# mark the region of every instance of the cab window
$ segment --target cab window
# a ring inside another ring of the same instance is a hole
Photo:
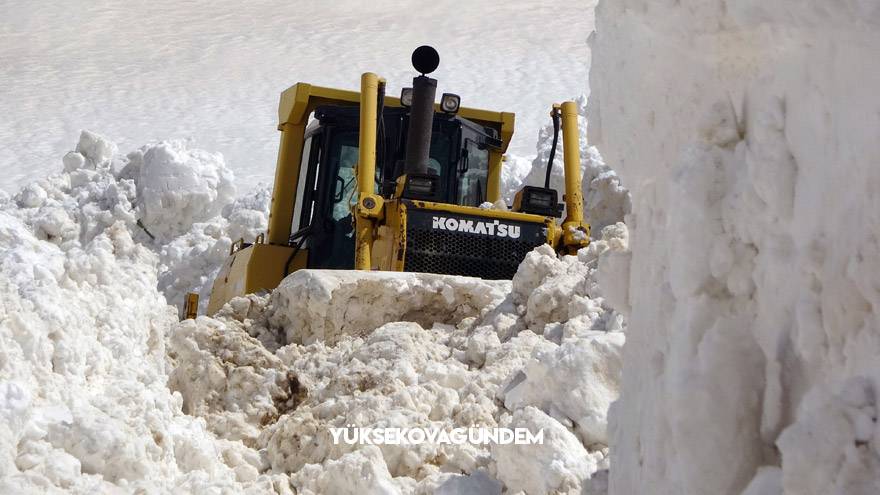
[[[457,204],[464,206],[478,206],[485,201],[488,173],[489,154],[486,147],[471,139],[465,139],[465,152],[460,162],[457,189]]]
[[[334,145],[330,151],[331,170],[336,170],[336,175],[332,179],[331,187],[332,197],[331,217],[337,221],[350,215],[352,205],[356,204],[357,200],[355,192],[357,184],[355,169],[358,159],[358,134],[352,132],[336,133]]]
[[[445,172],[450,162],[451,138],[447,133],[432,132],[428,164],[428,172],[435,174],[441,177],[441,184],[446,176]]]
[[[352,130],[332,130],[330,134],[330,141],[324,160],[325,172],[322,203],[322,214],[315,226],[316,231],[310,242],[310,265],[322,268],[345,269],[353,268],[354,258],[354,232],[351,205],[357,201],[355,168],[358,160],[358,133]]]
[[[312,144],[316,137],[310,136],[304,141],[296,194],[296,202],[292,219],[291,234],[295,233],[309,224],[311,217],[311,212],[309,212],[309,217],[304,219],[302,214],[303,206],[306,202],[305,197],[307,190],[306,185],[308,181],[308,172],[311,158],[313,153]],[[308,190],[310,191],[314,189],[314,182]],[[317,155],[317,148],[315,152]]]

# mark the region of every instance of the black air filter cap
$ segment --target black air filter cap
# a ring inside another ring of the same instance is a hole
[[[426,45],[422,45],[415,49],[412,54],[411,59],[414,68],[423,75],[428,74],[436,70],[439,65],[439,54],[433,47]]]

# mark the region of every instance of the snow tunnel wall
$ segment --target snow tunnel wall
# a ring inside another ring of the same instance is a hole
[[[876,390],[880,382],[878,309],[880,305],[880,138],[880,68],[872,61],[880,51],[880,6],[876,2],[636,0],[603,0],[598,7],[591,76],[590,137],[632,191],[631,260],[605,271],[629,278],[629,286],[616,292],[615,305],[630,312],[621,400],[611,408],[611,493],[794,493],[877,493],[880,468],[880,430],[877,426]]]

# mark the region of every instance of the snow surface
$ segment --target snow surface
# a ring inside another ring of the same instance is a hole
[[[628,231],[622,222],[593,233],[602,236],[575,256],[559,257],[547,246],[528,254],[512,281],[493,282],[455,276],[296,271],[274,293],[233,299],[218,315],[179,322],[174,306],[184,292],[208,285],[235,238],[251,238],[266,227],[267,190],[232,200],[233,177],[220,155],[190,148],[185,141],[150,144],[124,156],[103,136],[85,131],[58,174],[35,181],[13,195],[0,197],[0,442],[0,491],[7,493],[56,492],[91,493],[177,492],[323,493],[603,493],[608,482],[607,407],[617,396],[625,320],[608,306],[596,281],[603,259],[628,253]],[[544,445],[334,445],[329,428],[353,424],[363,427],[526,427],[545,430]]]
[[[611,452],[610,492],[616,494],[871,494],[880,492],[880,434],[877,393],[880,382],[880,285],[880,179],[878,130],[880,126],[880,68],[873,62],[880,51],[880,7],[876,2],[625,0],[603,2],[598,6],[591,75],[590,136],[633,193],[630,253],[617,253],[601,262],[599,278],[611,304],[630,315],[623,357],[623,388],[609,415]]]
[[[5,115],[0,121],[0,188],[11,193],[32,180],[55,171],[55,158],[69,150],[82,128],[99,129],[127,149],[168,138],[192,140],[191,145],[223,153],[238,178],[239,189],[246,192],[260,182],[271,183],[278,151],[277,108],[280,92],[299,81],[356,90],[361,72],[374,71],[387,78],[389,94],[397,94],[415,75],[410,63],[411,50],[425,43],[437,47],[442,61],[436,73],[440,91],[458,93],[466,106],[516,112],[518,128],[510,151],[522,155],[531,154],[538,129],[548,120],[549,105],[584,92],[590,60],[586,40],[593,27],[593,0],[567,0],[560,2],[423,0],[419,2],[340,0],[330,2],[314,0],[241,2],[232,0],[195,1],[155,0],[149,2],[76,0],[46,3],[0,0],[0,107]]]

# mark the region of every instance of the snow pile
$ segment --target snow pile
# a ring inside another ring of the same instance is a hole
[[[631,199],[629,191],[623,186],[615,171],[606,165],[597,148],[587,141],[586,97],[582,96],[576,99],[579,109],[579,144],[581,168],[581,180],[586,220],[596,232],[608,225],[623,221],[625,216],[631,210]],[[521,157],[510,157],[504,164],[501,185],[502,197],[508,204],[512,204],[515,193],[524,185],[544,187],[546,171],[553,140],[553,125],[549,122],[540,129],[537,144],[537,155],[531,163]],[[565,191],[562,132],[561,129],[551,174],[550,187],[558,191],[558,199],[562,202]]]
[[[173,333],[170,351],[178,363],[171,386],[183,394],[185,410],[207,418],[209,425],[223,425],[216,433],[225,438],[239,438],[264,453],[272,472],[292,473],[291,484],[301,493],[347,492],[357,485],[365,493],[467,493],[476,486],[491,492],[576,493],[593,486],[592,476],[608,467],[606,411],[616,394],[623,334],[621,316],[605,307],[602,297],[589,297],[596,269],[590,267],[609,243],[625,250],[622,223],[593,249],[561,259],[544,247],[529,254],[512,283],[442,275],[353,273],[313,270],[296,271],[272,295],[235,298],[215,317],[181,323]],[[545,431],[544,445],[475,445],[437,444],[368,446],[333,442],[330,429],[351,425],[366,428],[391,428],[522,427]],[[527,296],[536,292],[555,309],[549,313]],[[604,474],[598,473],[598,486],[604,486]]]
[[[631,255],[619,254],[606,273],[630,281],[612,289],[615,306],[630,313],[621,400],[613,405],[610,419],[612,452],[611,493],[634,493],[863,494],[880,492],[880,430],[877,426],[880,340],[880,288],[880,181],[878,128],[880,69],[869,63],[880,50],[880,10],[874,2],[666,2],[633,0],[603,3],[599,6],[591,81],[590,134],[633,192]]]
[[[62,490],[75,492],[418,493],[598,493],[604,490],[608,465],[606,410],[616,396],[625,321],[607,306],[596,281],[602,260],[627,251],[627,228],[621,223],[604,228],[601,238],[575,256],[560,257],[544,246],[529,254],[512,282],[433,275],[300,271],[287,278],[276,293],[234,299],[215,317],[178,322],[172,305],[183,292],[207,285],[235,238],[250,238],[265,227],[268,192],[263,190],[232,202],[227,185],[232,181],[220,157],[175,143],[152,144],[124,157],[104,138],[84,131],[76,150],[64,158],[64,173],[32,183],[16,195],[0,199],[0,377],[0,491],[14,493]],[[544,431],[544,445],[424,444],[416,446],[333,443],[330,429],[354,424],[360,427],[523,427]]]
[[[158,255],[142,243],[150,240],[136,224],[141,201],[136,180],[121,178],[125,159],[113,156],[114,146],[99,136],[84,131],[76,150],[64,157],[65,172],[33,183],[0,206],[0,341],[0,491],[8,494],[63,490],[80,493],[242,490],[240,471],[246,470],[252,488],[259,492],[287,484],[282,475],[260,475],[247,468],[260,460],[240,442],[219,441],[207,431],[205,421],[181,413],[181,396],[167,389],[166,331],[177,323],[176,314],[157,290]],[[187,202],[195,210],[211,210],[219,195],[210,193],[200,196],[206,202],[200,206]]]

